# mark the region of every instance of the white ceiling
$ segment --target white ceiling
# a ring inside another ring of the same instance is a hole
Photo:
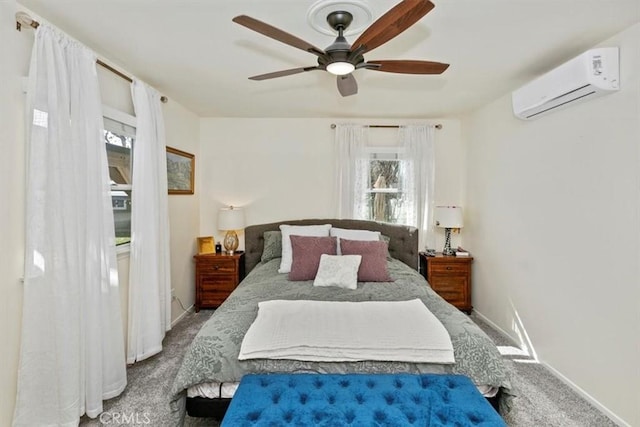
[[[450,63],[449,69],[439,76],[404,75],[361,70],[354,72],[360,88],[357,95],[345,98],[337,94],[335,76],[320,71],[303,73],[265,81],[249,81],[247,77],[279,70],[315,65],[315,56],[268,38],[232,22],[234,16],[244,14],[270,24],[323,49],[333,42],[333,37],[321,34],[307,23],[307,12],[315,1],[278,0],[18,0],[21,4],[93,49],[105,59],[148,83],[201,117],[310,117],[423,118],[456,116],[490,102],[640,20],[640,0],[432,0],[437,6],[416,24],[394,39],[365,55],[366,59],[419,59]],[[373,13],[374,20],[396,4],[397,0],[364,0]],[[346,37],[353,43],[358,34]]]

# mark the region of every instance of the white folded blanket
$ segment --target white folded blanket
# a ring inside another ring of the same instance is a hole
[[[277,300],[260,302],[258,315],[243,339],[238,360],[263,358],[272,359],[288,359],[308,361],[328,361],[332,362],[372,360],[377,361],[417,362],[447,364],[454,363],[453,347],[448,333],[440,322],[418,298],[410,301],[389,302],[385,301],[351,302],[292,300]]]

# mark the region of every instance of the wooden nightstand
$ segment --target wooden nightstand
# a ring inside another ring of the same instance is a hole
[[[196,292],[195,311],[198,312],[202,308],[216,308],[223,302],[236,287],[244,277],[244,252],[238,251],[232,255],[220,254],[209,254],[195,255],[194,259],[196,263]]]
[[[473,259],[471,256],[466,257],[444,256],[438,252],[435,257],[427,257],[425,253],[420,253],[420,265],[422,274],[428,281],[434,291],[436,292],[448,302],[461,310],[469,314],[473,308],[471,304],[471,266]]]

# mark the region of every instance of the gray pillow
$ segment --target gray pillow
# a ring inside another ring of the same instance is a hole
[[[392,258],[390,254],[388,248],[391,238],[390,237],[383,234],[381,234],[380,239],[380,240],[385,242],[387,245],[387,259],[389,260],[393,259]]]
[[[263,233],[264,242],[264,246],[263,251],[261,257],[261,262],[266,262],[276,258],[281,258],[282,254],[282,235],[281,231],[267,231]]]

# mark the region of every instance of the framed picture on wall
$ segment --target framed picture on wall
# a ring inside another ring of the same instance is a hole
[[[168,182],[168,194],[194,194],[194,183],[195,161],[195,155],[167,146],[166,149],[167,176]]]

